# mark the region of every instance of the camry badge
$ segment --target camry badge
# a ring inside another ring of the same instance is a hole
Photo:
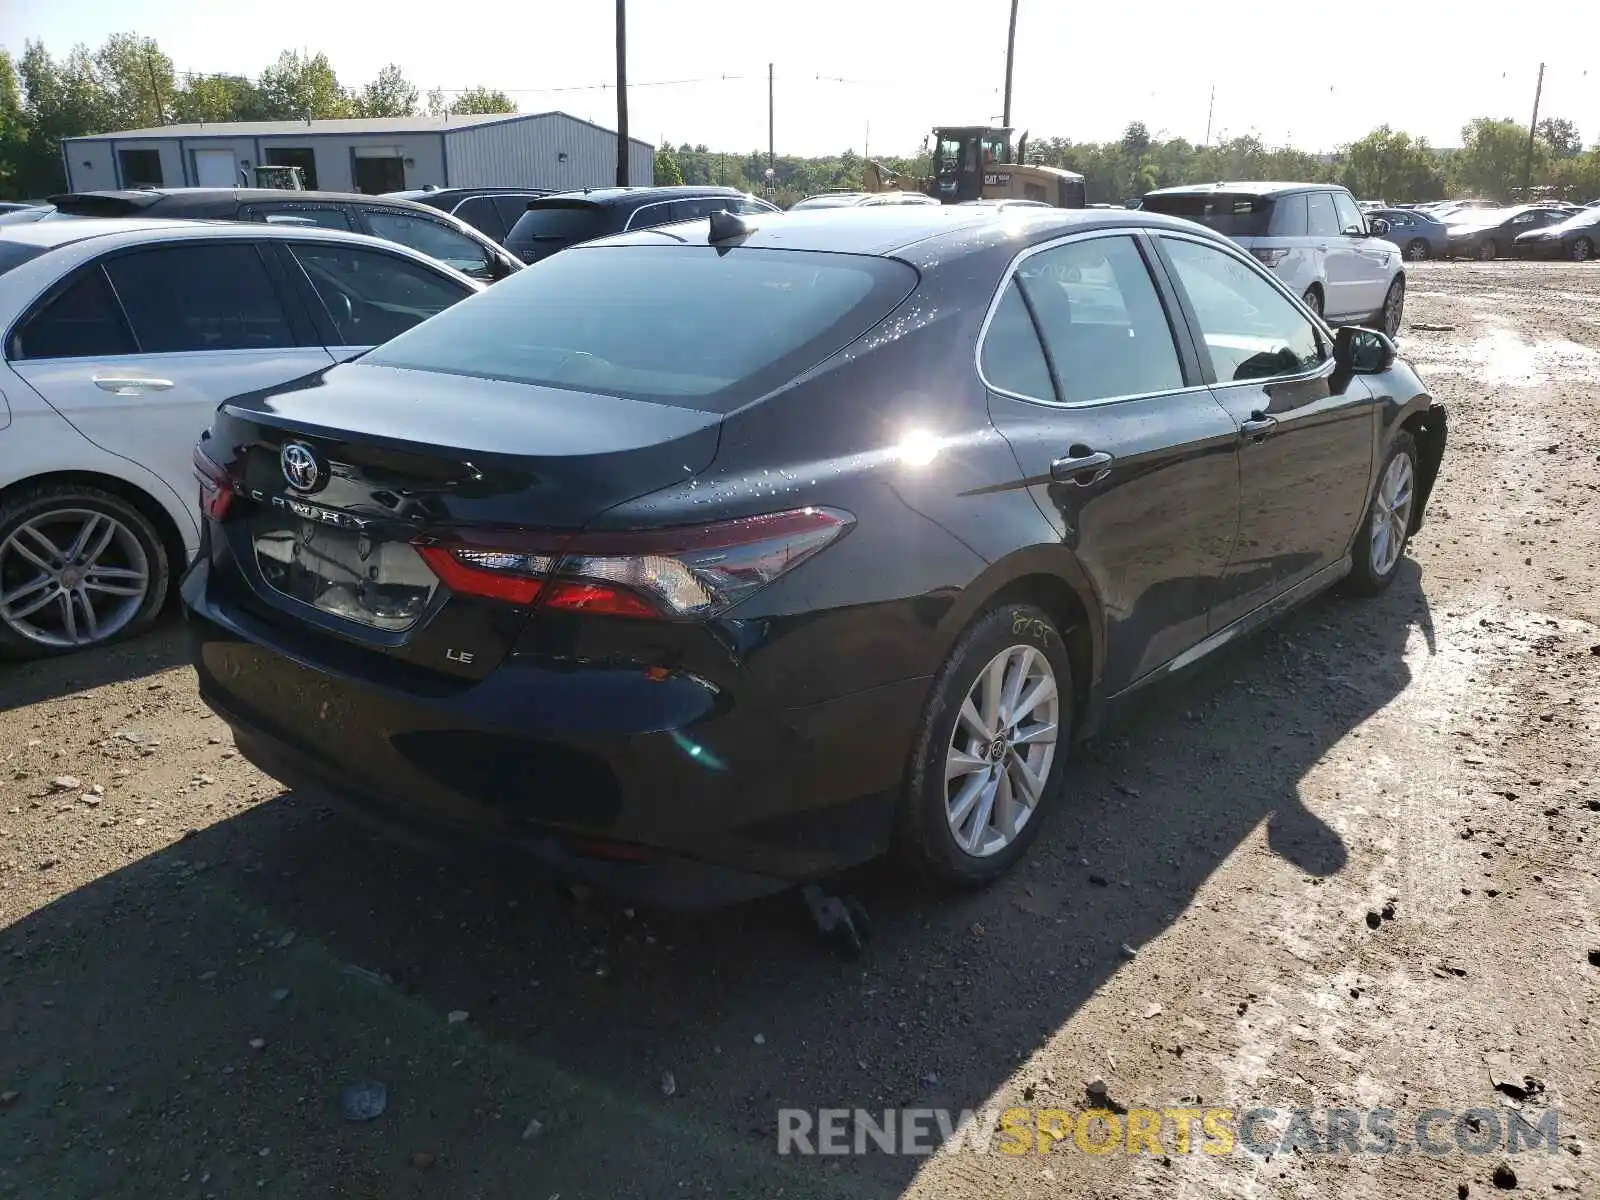
[[[300,442],[285,442],[280,451],[280,464],[283,475],[291,487],[303,492],[315,491],[322,476],[321,467],[311,449]]]

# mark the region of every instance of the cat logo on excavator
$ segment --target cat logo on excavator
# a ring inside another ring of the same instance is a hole
[[[918,179],[894,172],[877,162],[868,162],[865,172],[866,191],[919,191],[947,204],[996,199],[1025,199],[1063,208],[1083,208],[1086,204],[1084,176],[1057,168],[1025,164],[1026,133],[1019,139],[1013,156],[1012,129],[986,126],[935,127],[932,138],[931,177]]]

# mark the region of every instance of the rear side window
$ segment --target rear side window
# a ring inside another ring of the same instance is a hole
[[[538,242],[555,242],[570,244],[602,236],[607,230],[606,213],[594,204],[535,201],[526,209],[508,236],[508,240],[521,243]]]
[[[231,242],[223,244],[165,246],[110,258],[104,265],[143,353],[282,348],[295,345],[295,338],[277,293],[254,243]]]
[[[1027,257],[1018,268],[1017,279],[1029,303],[1059,381],[1061,399],[1071,404],[1174,390],[1183,387],[1182,372],[1170,325],[1145,262],[1130,237],[1112,236],[1070,243]]]
[[[117,356],[137,353],[137,349],[102,269],[97,265],[83,272],[62,292],[50,301],[29,320],[15,339],[13,356],[22,359],[38,359]]]
[[[376,365],[442,372],[631,398],[712,412],[727,412],[768,392],[841,349],[887,315],[918,283],[914,269],[896,260],[856,255],[744,248],[722,253],[712,246],[611,246],[551,256],[398,338],[363,360]]]
[[[1031,399],[1054,400],[1056,394],[1035,326],[1018,289],[1017,281],[1012,280],[1007,286],[991,320],[981,351],[981,365],[985,380],[995,389]]]
[[[1205,225],[1228,237],[1263,236],[1269,234],[1274,206],[1273,198],[1232,193],[1207,193],[1203,194],[1151,194],[1144,197],[1143,210],[1192,220]]]
[[[1277,237],[1306,237],[1308,228],[1307,196],[1302,193],[1279,197],[1275,203],[1269,230],[1271,235]]]

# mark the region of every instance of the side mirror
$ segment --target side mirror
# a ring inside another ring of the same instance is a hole
[[[1379,237],[1385,237],[1391,230],[1391,226],[1390,222],[1382,218],[1373,218],[1369,223],[1369,230],[1372,236]]]
[[[1379,331],[1356,327],[1341,327],[1336,331],[1334,341],[1334,355],[1336,363],[1340,369],[1351,374],[1379,374],[1391,369],[1397,357],[1397,348],[1391,339]]]
[[[1344,228],[1342,232],[1345,237],[1364,237],[1366,232],[1360,224],[1353,224]]]

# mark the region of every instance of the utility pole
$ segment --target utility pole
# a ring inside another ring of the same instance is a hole
[[[630,146],[629,142],[626,61],[626,0],[616,0],[615,36],[616,40],[617,108],[617,151],[616,182],[618,186],[629,186],[629,173]]]
[[[769,171],[775,171],[774,102],[774,66],[769,61]]]
[[[1542,91],[1542,82],[1546,64],[1540,63],[1533,108],[1529,131],[1522,183],[1522,199],[1525,204],[1530,198],[1531,171],[1539,107]]]
[[[152,87],[159,125],[167,124],[152,47],[146,45],[146,62]]]
[[[1213,83],[1210,93],[1210,101],[1208,107],[1208,115],[1205,141],[1202,148],[1208,148],[1210,142],[1212,126],[1212,121],[1214,113],[1215,85]]]
[[[1011,0],[1006,60],[1002,126],[1008,129],[1011,125],[1011,109],[1014,51],[1019,0]]]

